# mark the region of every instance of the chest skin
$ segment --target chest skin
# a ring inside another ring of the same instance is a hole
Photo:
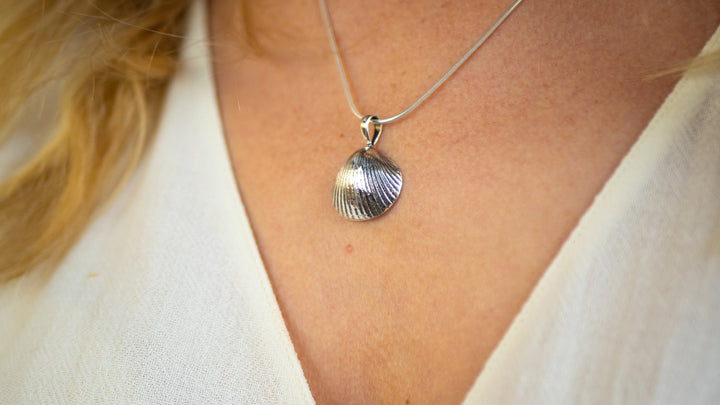
[[[697,54],[718,23],[717,2],[656,5],[652,2],[577,2],[569,4],[526,1],[487,44],[433,97],[403,121],[386,125],[377,149],[400,165],[405,179],[399,202],[383,217],[363,223],[346,221],[334,211],[331,196],[336,173],[351,153],[365,145],[358,122],[348,110],[315,1],[274,3],[240,14],[235,2],[220,0],[211,3],[211,22],[218,96],[230,155],[241,194],[269,277],[311,390],[318,403],[459,403],[560,247],[677,80],[677,75],[649,81],[644,76]],[[478,27],[489,27],[508,5],[502,2],[393,3],[378,3],[375,13],[393,24],[372,20],[365,25],[353,23],[360,5],[329,3],[360,109],[383,117],[395,114],[418,98],[472,43]],[[249,20],[262,52],[256,55],[241,43]],[[368,51],[367,42],[384,44]]]

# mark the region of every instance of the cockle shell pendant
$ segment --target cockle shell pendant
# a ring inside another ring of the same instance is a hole
[[[371,219],[383,214],[393,205],[399,196],[402,186],[402,173],[396,164],[391,160],[383,156],[374,148],[382,129],[375,116],[368,116],[363,118],[361,126],[368,146],[355,152],[350,157],[340,170],[336,178],[333,195],[333,204],[336,210],[344,217],[351,220],[361,221]]]

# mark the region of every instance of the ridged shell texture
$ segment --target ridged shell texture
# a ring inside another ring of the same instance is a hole
[[[333,196],[333,204],[336,210],[343,216],[352,220],[367,220],[379,216],[388,210],[398,198],[402,187],[402,174],[395,163],[381,155],[373,148],[364,148],[356,152],[351,156],[340,170],[336,179]]]

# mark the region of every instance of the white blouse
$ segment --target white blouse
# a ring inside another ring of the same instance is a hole
[[[156,141],[125,190],[94,221],[57,270],[44,280],[38,271],[0,286],[0,404],[64,403],[242,403],[301,404],[314,402],[261,260],[234,179],[223,136],[212,80],[203,7],[194,10],[182,66],[171,87]],[[638,404],[720,404],[720,77],[688,74],[674,89],[568,238],[484,368],[466,398],[467,404]],[[720,31],[707,43],[705,52],[720,48]]]

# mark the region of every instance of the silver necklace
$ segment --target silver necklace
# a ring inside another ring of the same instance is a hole
[[[361,221],[371,219],[383,214],[396,202],[402,188],[402,174],[398,166],[391,160],[381,155],[374,147],[381,135],[383,124],[391,123],[404,117],[420,105],[454,74],[495,31],[520,4],[524,0],[516,0],[483,36],[427,91],[405,110],[389,118],[381,119],[374,115],[362,115],[356,107],[342,59],[339,52],[337,42],[325,0],[318,0],[321,12],[328,34],[331,47],[340,76],[347,101],[353,113],[361,122],[361,131],[367,145],[352,154],[340,170],[336,178],[333,194],[333,205],[338,212],[347,219]]]

